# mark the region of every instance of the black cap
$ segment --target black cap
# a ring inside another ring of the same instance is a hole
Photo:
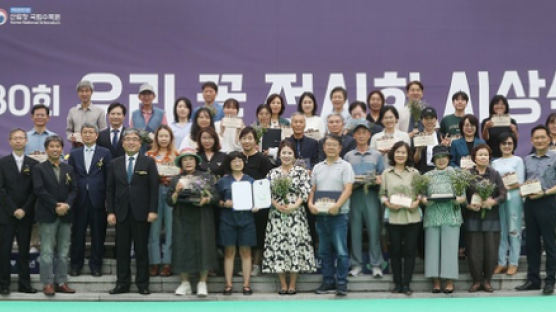
[[[421,115],[422,118],[428,117],[432,117],[437,118],[437,114],[436,110],[432,107],[426,107],[422,110]]]
[[[432,152],[432,158],[434,161],[435,157],[441,157],[446,156],[450,158],[451,156],[449,148],[445,146],[441,145],[436,145],[438,146],[434,146]]]

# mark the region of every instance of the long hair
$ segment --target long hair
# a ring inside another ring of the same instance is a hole
[[[160,145],[158,141],[158,135],[161,130],[165,130],[169,132],[170,137],[170,141],[168,145],[166,154],[164,156],[163,161],[166,162],[173,160],[174,157],[178,155],[178,152],[174,144],[174,139],[175,141],[174,135],[170,127],[166,125],[162,125],[157,128],[154,135],[154,139],[151,148],[147,153],[147,156],[154,157],[159,155],[160,149]]]

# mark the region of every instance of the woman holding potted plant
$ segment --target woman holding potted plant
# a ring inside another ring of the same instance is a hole
[[[477,176],[477,182],[471,184],[467,191],[467,198],[469,203],[464,213],[464,226],[469,267],[473,282],[468,292],[475,292],[482,289],[489,293],[495,291],[490,283],[497,261],[500,229],[499,204],[506,199],[506,190],[499,173],[489,165],[493,151],[485,144],[480,144],[472,149],[471,156],[476,166],[469,171]]]

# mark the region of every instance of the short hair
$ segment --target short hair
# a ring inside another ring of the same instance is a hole
[[[258,115],[261,110],[266,109],[270,114],[271,112],[271,111],[270,107],[266,104],[261,104],[257,106],[256,111],[256,115]]]
[[[504,115],[505,114],[507,114],[509,110],[509,106],[508,101],[506,97],[502,95],[495,95],[491,100],[489,106],[489,116],[492,116],[494,113],[494,105],[495,105],[501,101],[505,107]]]
[[[550,137],[550,133],[549,128],[541,124],[538,125],[532,128],[530,133],[532,138],[535,131],[540,130],[544,130],[549,137]]]
[[[95,132],[98,136],[99,132],[99,128],[95,125],[87,122],[83,124],[81,128],[80,133],[84,128],[93,129],[94,129]]]
[[[11,139],[12,135],[16,132],[22,132],[27,140],[27,132],[21,128],[15,128],[13,129],[9,132],[9,139]]]
[[[82,80],[78,82],[76,86],[76,91],[78,91],[82,88],[89,88],[91,91],[92,93],[94,90],[94,84],[91,82],[87,80]]]
[[[200,107],[196,112],[193,117],[193,121],[191,125],[190,136],[190,137],[193,141],[197,141],[198,134],[201,129],[198,125],[197,122],[201,113],[207,113],[210,119],[210,123],[209,127],[214,128],[214,119],[212,114],[210,110],[206,107]]]
[[[402,141],[397,141],[389,151],[387,155],[388,156],[388,160],[390,165],[393,166],[395,165],[395,152],[398,148],[403,147],[405,147],[407,151],[407,158],[405,164],[405,166],[413,166],[413,159],[412,155],[411,148],[406,142]]]
[[[198,134],[196,142],[197,142],[197,151],[200,152],[205,152],[205,150],[201,143],[201,138],[203,133],[207,133],[213,138],[214,142],[213,149],[212,147],[213,152],[221,151],[221,147],[219,137],[215,130],[216,129],[214,129],[210,127],[206,127],[201,129],[200,130]]]
[[[477,118],[473,115],[471,114],[467,114],[460,120],[459,125],[459,129],[461,134],[465,133],[463,131],[465,121],[468,120],[471,124],[475,126],[475,137],[479,137],[479,122]]]
[[[64,145],[63,140],[59,135],[50,135],[45,139],[44,146],[45,149],[48,148],[49,144],[52,142],[60,142],[62,149]]]
[[[232,98],[228,98],[223,104],[223,107],[231,107],[237,110],[239,114],[240,105],[238,101],[236,99]]]
[[[348,110],[351,115],[352,110],[359,106],[363,111],[365,114],[366,112],[366,104],[364,102],[360,101],[355,101],[351,103],[350,102],[349,108]]]
[[[412,85],[416,85],[423,91],[424,91],[424,87],[422,83],[421,82],[417,80],[412,80],[414,81],[410,81],[406,86],[406,91],[410,91],[409,90]]]
[[[556,112],[551,113],[547,118],[546,121],[545,125],[548,129],[550,123],[556,120]]]
[[[466,93],[462,91],[458,91],[452,95],[452,101],[453,103],[456,99],[461,98],[467,102],[469,102],[469,97]]]
[[[333,94],[337,92],[341,92],[345,100],[346,98],[347,100],[347,90],[344,88],[340,86],[336,86],[338,87],[334,87],[331,91],[329,97],[332,98]]]
[[[192,104],[190,100],[186,97],[180,97],[176,99],[173,109],[174,121],[178,123],[179,119],[177,112],[177,107],[179,103],[183,101],[188,109],[189,109],[189,114],[187,118],[187,121],[190,121],[192,112]]]
[[[127,112],[127,108],[122,104],[118,102],[114,102],[110,104],[108,108],[108,113],[110,113],[113,109],[118,108],[118,107],[122,109],[122,112],[124,116],[125,116]]]
[[[305,119],[305,115],[303,113],[299,112],[294,112],[290,117],[290,121],[292,121],[294,117],[299,116],[303,117],[304,121]]]
[[[217,94],[218,90],[218,87],[215,82],[210,81],[206,81],[208,82],[204,82],[201,86],[201,87],[202,92],[205,88],[212,88]]]
[[[327,140],[332,140],[337,141],[340,146],[342,146],[342,140],[340,136],[333,134],[328,134],[324,137],[323,142],[323,146],[325,142],[326,143]]]
[[[328,120],[332,117],[339,117],[341,119],[342,123],[345,123],[343,116],[340,113],[334,112],[332,113],[331,113],[327,116],[326,120],[328,123]]]
[[[224,171],[228,173],[231,173],[231,163],[234,159],[238,158],[242,160],[244,164],[244,170],[245,168],[245,155],[242,153],[238,151],[233,151],[228,154],[227,155],[224,161],[223,166]]]
[[[387,105],[382,108],[379,117],[379,119],[381,122],[386,112],[390,111],[394,115],[396,119],[399,119],[399,113],[397,109],[393,106],[391,105]]]
[[[282,140],[279,145],[278,149],[278,153],[277,154],[279,159],[280,155],[280,154],[284,147],[288,147],[289,148],[293,151],[294,155],[295,158],[297,154],[296,145],[290,140]]]
[[[367,105],[369,108],[370,110],[370,100],[373,95],[376,94],[380,97],[382,103],[381,106],[381,110],[383,106],[384,108],[385,102],[385,97],[383,93],[379,90],[374,90],[369,93],[367,97]]]
[[[312,115],[314,116],[316,114],[317,108],[317,102],[315,97],[313,93],[311,92],[305,92],[301,94],[298,101],[297,112],[302,113],[303,113],[302,104],[303,101],[305,97],[309,97],[313,102],[313,108],[311,114]]]
[[[280,112],[278,113],[280,117],[282,115],[285,109],[285,105],[283,97],[280,95],[275,93],[270,95],[269,96],[266,101],[266,105],[268,105],[270,109],[270,103],[276,98],[278,98],[280,100],[281,106]],[[271,112],[272,114],[272,109]]]
[[[473,148],[471,152],[471,158],[474,163],[475,161],[477,152],[482,149],[486,149],[488,151],[489,155],[489,161],[492,157],[492,149],[486,144],[482,143],[480,144],[479,144],[474,147]]]
[[[517,147],[518,141],[513,132],[505,131],[498,136],[499,142],[500,144],[505,141],[509,138],[511,138],[513,142],[513,148],[512,152],[516,152],[515,151]]]
[[[251,133],[253,136],[257,145],[259,142],[259,138],[258,138],[256,130],[252,127],[251,126],[247,126],[240,131],[239,135],[239,139],[241,139],[245,136]]]
[[[122,138],[122,139],[130,135],[135,135],[141,138],[140,132],[139,129],[135,128],[127,128],[123,131]]]
[[[31,109],[31,115],[34,115],[34,112],[39,109],[45,109],[46,113],[46,115],[50,115],[50,111],[49,107],[43,104],[35,104]]]

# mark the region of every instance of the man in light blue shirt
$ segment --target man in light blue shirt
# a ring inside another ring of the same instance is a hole
[[[53,135],[57,134],[47,129],[46,126],[49,120],[49,115],[50,111],[48,107],[42,104],[34,105],[31,111],[31,118],[34,124],[33,129],[27,132],[28,143],[26,144],[25,151],[25,155],[29,155],[44,154],[45,152],[44,143],[47,137]]]
[[[195,108],[192,114],[191,113],[192,119],[190,120],[195,120],[195,116],[200,107],[204,107],[208,108],[212,115],[214,122],[220,121],[224,117],[223,106],[215,102],[218,90],[218,87],[213,81],[203,83],[202,87],[202,92],[203,98],[205,102],[203,106]]]

